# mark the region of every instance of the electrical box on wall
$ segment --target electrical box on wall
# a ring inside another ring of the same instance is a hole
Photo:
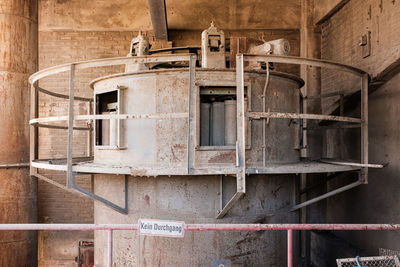
[[[368,30],[365,34],[360,37],[359,45],[362,49],[362,57],[365,58],[371,55],[371,32],[369,31]]]

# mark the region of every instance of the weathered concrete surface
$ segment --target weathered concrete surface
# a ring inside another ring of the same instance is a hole
[[[29,130],[28,126],[29,112],[29,93],[28,76],[37,70],[37,34],[38,30],[37,19],[37,0],[8,0],[0,2],[0,125],[0,141],[1,145],[0,160],[1,164],[14,163],[22,163],[29,162]],[[29,223],[36,222],[36,202],[37,184],[35,179],[29,177],[29,169],[0,169],[0,223]],[[36,266],[36,234],[32,232],[9,232],[1,231],[0,236],[0,266]]]
[[[321,51],[321,58],[331,60],[361,68],[371,74],[373,79],[380,76],[383,71],[390,66],[396,63],[399,65],[400,51],[400,35],[396,34],[400,25],[400,1],[383,1],[380,7],[380,1],[370,0],[366,1],[362,0],[351,0],[327,21],[321,25],[322,36]],[[360,80],[352,75],[332,70],[322,70],[322,93],[329,93],[339,89],[346,94],[352,93],[360,89]],[[371,32],[371,55],[363,59],[362,51],[363,47],[359,46],[360,37],[369,31]],[[338,97],[323,99],[322,108],[324,112],[331,112],[337,105],[338,101]]]
[[[154,175],[158,169],[161,175],[165,175],[173,173],[186,174],[187,170],[187,159],[188,121],[184,118],[159,120],[127,120],[122,122],[121,131],[122,146],[127,148],[122,150],[94,148],[94,163],[131,167],[135,169],[146,169]],[[188,113],[189,88],[188,69],[182,69],[166,70],[161,72],[157,70],[139,74],[120,75],[98,81],[94,84],[95,94],[106,92],[118,86],[127,87],[121,93],[121,114],[147,114]],[[298,143],[298,124],[288,124],[288,120],[271,120],[265,131],[266,164],[283,164],[299,162]],[[296,80],[273,73],[270,77],[270,82],[266,95],[266,102],[271,111],[296,113],[299,109],[299,84]],[[211,169],[224,166],[235,168],[236,151],[232,149],[228,150],[204,151],[196,149],[194,159],[195,168]],[[263,168],[262,120],[252,120],[246,135],[247,144],[252,147],[246,151],[246,165],[250,168]],[[265,72],[245,72],[245,81],[250,90],[247,95],[249,110],[254,111],[262,111],[262,101],[261,97],[265,83]],[[196,82],[202,84],[210,86],[235,86],[235,70],[222,70],[218,71],[199,69],[196,72]],[[195,129],[200,129],[200,97],[196,96],[192,103],[196,103],[194,117],[196,118]],[[199,132],[194,136],[194,140],[200,140]],[[196,146],[201,145],[196,141]]]
[[[313,20],[314,24],[320,23],[322,21],[328,18],[341,7],[350,0],[314,0]]]
[[[266,1],[262,0],[255,0],[251,1],[241,0],[237,1],[229,0],[216,1],[198,0],[194,1],[188,0],[166,0],[167,16],[168,25],[169,29],[201,30],[207,28],[211,20],[215,21],[217,27],[225,30],[230,29],[298,29],[300,24],[300,2],[296,0],[270,0]]]
[[[88,4],[88,2],[77,0],[42,0],[40,3],[40,12],[39,16],[40,26],[39,24],[40,31],[71,30],[75,31],[82,30],[107,30],[120,31],[151,30],[152,26],[147,0],[120,0],[112,1],[104,0],[98,1]]]
[[[298,29],[300,24],[300,3],[296,0],[273,0],[265,1],[261,0],[247,1],[243,0],[237,1],[228,0],[216,1],[198,0],[194,1],[186,0],[166,0],[168,29],[202,30],[208,28],[212,19],[218,27],[224,29]],[[108,1],[104,0],[88,5],[85,1],[73,0],[41,0],[40,5],[40,31],[49,30],[115,30],[120,31],[153,30],[147,0],[122,0]]]
[[[268,216],[277,210],[294,204],[295,198],[295,175],[260,176],[247,177],[247,193],[233,208],[225,218],[221,220],[214,219],[219,206],[219,190],[220,176],[180,176],[151,178],[129,177],[128,197],[129,201],[129,215],[119,214],[103,205],[95,203],[95,223],[137,223],[139,218],[149,218],[171,220],[181,220],[187,223],[252,223],[256,222],[265,223],[292,223],[297,222],[297,214],[284,212],[276,216]],[[228,259],[232,261],[232,266],[284,266],[286,262],[286,231],[240,232],[186,232],[184,238],[168,238],[140,236],[134,231],[114,231],[114,265],[119,267],[128,266],[211,266],[212,261],[220,259]],[[124,194],[124,176],[102,175],[95,175],[95,192],[123,206]],[[97,231],[95,235],[95,265],[101,267],[107,266],[107,232]],[[235,181],[233,177],[223,177],[223,195],[224,203],[229,200],[235,189]]]

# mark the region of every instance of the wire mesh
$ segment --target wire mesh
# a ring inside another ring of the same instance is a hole
[[[360,267],[358,266],[365,267],[400,267],[399,259],[395,256],[380,256],[376,257],[362,257],[358,258],[360,265],[357,264],[356,259],[357,258],[337,259],[337,266],[340,267]]]
[[[382,256],[397,256],[400,260],[400,251],[390,250],[392,249],[379,248],[379,255]]]

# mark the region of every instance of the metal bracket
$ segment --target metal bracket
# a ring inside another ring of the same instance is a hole
[[[216,217],[216,219],[220,219],[224,217],[227,213],[233,206],[245,193],[245,175],[242,176],[241,174],[237,174],[237,191],[233,196],[218,214]],[[240,190],[238,189],[241,188]]]
[[[360,185],[365,184],[365,179],[363,175],[363,168],[362,170],[358,172],[359,176],[357,181],[344,186],[331,191],[314,198],[311,199],[296,205],[290,208],[290,211],[295,211],[325,199],[332,196],[336,195],[342,192],[344,192]]]
[[[125,202],[124,207],[121,207],[106,199],[85,189],[78,186],[75,182],[75,173],[73,173],[73,179],[72,188],[83,194],[88,197],[105,205],[113,209],[118,212],[122,213],[123,214],[128,214],[128,176],[124,175],[125,180],[124,182],[125,186],[124,191],[125,191],[124,198]]]
[[[236,163],[237,171],[236,176],[237,188],[236,192],[217,216],[216,219],[221,219],[232,207],[246,192],[246,175],[245,152],[246,143],[245,136],[245,131],[246,127],[245,123],[244,90],[244,65],[243,54],[238,54],[236,57],[236,72],[237,112],[237,131],[236,154]]]
[[[86,197],[99,202],[123,214],[128,214],[128,177],[129,176],[125,175],[125,207],[121,207],[104,198],[78,186],[75,182],[75,177],[76,173],[72,173],[71,177],[73,177],[72,183],[68,186],[58,183],[43,175],[37,173],[37,172],[32,175],[33,176],[34,176],[41,180],[42,180],[60,188],[71,193],[80,195],[81,196]]]

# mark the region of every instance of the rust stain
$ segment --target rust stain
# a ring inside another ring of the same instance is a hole
[[[132,176],[140,176],[138,177],[142,176],[146,176],[147,172],[146,170],[141,170],[131,169],[131,171],[130,171]]]
[[[208,161],[208,163],[230,163],[235,162],[236,158],[235,153],[233,152],[222,152],[215,156],[211,157]]]
[[[144,198],[145,200],[147,205],[150,205],[150,197],[146,194]]]

